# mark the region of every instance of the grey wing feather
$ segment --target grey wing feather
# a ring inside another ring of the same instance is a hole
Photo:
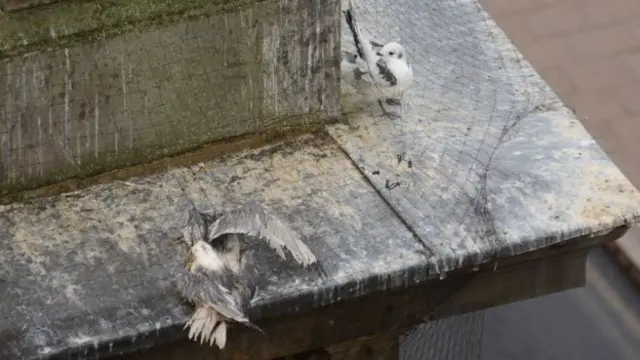
[[[184,240],[191,247],[196,241],[200,240],[204,240],[205,236],[205,229],[204,220],[201,213],[196,207],[194,202],[186,196],[184,196],[185,207],[184,211],[186,212],[187,218],[181,230]]]
[[[383,79],[391,86],[395,86],[397,83],[397,79],[393,72],[388,68],[386,64],[382,58],[380,58],[376,63],[377,68],[380,75],[382,79]]]
[[[190,272],[185,269],[181,269],[176,275],[176,285],[183,297],[191,302],[196,303],[203,304],[211,307],[226,317],[233,320],[244,323],[250,321],[239,307],[237,302],[230,290],[219,282],[212,279],[206,274],[199,272]]]
[[[240,272],[242,275],[242,283],[234,288],[234,296],[239,299],[241,309],[246,313],[249,309],[250,306],[257,295],[259,274],[255,266],[254,255],[254,250],[247,250],[243,255],[240,264]],[[256,325],[250,322],[246,322],[245,325],[264,333],[262,329]]]
[[[356,25],[354,17],[354,11],[353,6],[351,2],[349,2],[349,7],[344,12],[345,18],[349,29],[352,35],[354,44],[356,46],[357,52],[360,57],[365,58],[365,57],[361,43],[361,40],[359,30]]]
[[[209,242],[221,235],[231,233],[245,234],[258,237],[265,240],[284,260],[285,256],[283,248],[287,248],[297,262],[305,266],[316,262],[316,257],[307,246],[299,237],[297,233],[291,229],[279,219],[271,214],[263,207],[255,203],[253,203],[239,209],[226,213],[209,226]]]
[[[346,21],[353,38],[357,51],[358,56],[362,59],[369,71],[371,79],[375,81],[370,73],[376,66],[377,56],[374,50],[374,45],[375,41],[372,43],[368,36],[364,35],[360,30],[355,19],[353,0],[350,0],[348,8],[344,12]]]
[[[346,21],[349,29],[352,35],[354,44],[357,50],[357,55],[365,61],[369,66],[373,60],[374,54],[372,43],[367,36],[362,33],[359,28],[356,22],[354,8],[352,0],[350,0],[348,8],[344,12]]]
[[[243,276],[246,294],[245,295],[249,303],[257,296],[259,278],[260,276],[255,265],[254,254],[254,250],[247,250],[244,254],[241,260],[240,265],[240,272]]]

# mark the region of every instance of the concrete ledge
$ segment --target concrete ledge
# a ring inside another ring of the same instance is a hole
[[[135,0],[126,2],[112,1],[88,2],[65,1],[6,14],[0,25],[0,98],[3,105],[0,109],[0,195],[151,161],[190,150],[207,143],[251,133],[278,133],[315,126],[339,115],[339,39],[340,3],[336,0],[202,1]]]

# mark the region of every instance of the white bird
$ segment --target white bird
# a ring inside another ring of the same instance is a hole
[[[382,101],[389,105],[401,105],[401,99],[413,82],[413,72],[407,61],[407,56],[404,47],[396,42],[391,42],[384,45],[379,51],[375,51],[374,47],[381,44],[373,41],[360,30],[355,20],[352,1],[350,1],[348,9],[344,11],[347,24],[352,34],[358,54],[344,52],[341,64],[341,72],[343,79],[369,100],[377,101],[386,115],[392,117],[398,117],[397,114],[387,112]]]
[[[251,304],[257,298],[259,275],[254,263],[252,250],[243,250],[243,246],[258,238],[265,240],[282,258],[287,259],[283,249],[287,248],[296,261],[305,267],[317,263],[316,257],[293,230],[258,204],[250,204],[242,208],[222,214],[209,214],[198,211],[192,201],[187,198],[187,221],[183,230],[184,240],[191,246],[186,269],[179,270],[176,276],[176,284],[178,289],[185,298],[196,305],[195,312],[185,326],[189,331],[189,339],[216,344],[222,350],[226,345],[228,321],[235,321],[258,330],[263,331],[250,321],[247,312]]]
[[[246,314],[249,306],[256,296],[258,275],[253,265],[253,253],[248,251],[240,255],[240,243],[236,235],[230,235],[222,241],[220,249],[216,250],[207,242],[198,239],[190,250],[186,269],[179,270],[176,276],[176,285],[185,299],[195,304],[196,308],[189,321],[185,324],[185,328],[189,328],[189,339],[198,340],[202,343],[207,342],[211,345],[216,344],[221,350],[225,347],[227,339],[227,321],[232,320],[261,331],[263,331],[251,322]]]

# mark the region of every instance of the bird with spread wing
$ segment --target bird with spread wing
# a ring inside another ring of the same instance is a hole
[[[237,322],[261,331],[263,331],[251,322],[247,314],[249,307],[257,297],[259,275],[254,263],[254,250],[242,248],[245,243],[259,239],[265,240],[277,253],[282,259],[286,259],[285,249],[289,251],[295,261],[304,267],[317,263],[316,257],[298,235],[282,221],[260,205],[253,203],[223,214],[211,214],[199,211],[192,200],[187,198],[186,221],[182,231],[184,240],[190,247],[186,269],[179,270],[176,276],[176,284],[183,297],[195,304],[196,308],[193,314],[186,324],[184,329],[189,328],[189,338],[204,343],[215,344],[223,350],[227,340],[227,327],[229,321]]]
[[[345,19],[352,36],[357,52],[343,51],[341,66],[341,75],[344,80],[369,100],[377,101],[385,115],[391,118],[399,117],[398,114],[387,111],[384,105],[401,105],[401,99],[413,82],[413,71],[407,62],[407,57],[404,47],[397,42],[393,41],[383,45],[361,30],[355,19],[353,1],[349,0],[349,7],[344,11]]]

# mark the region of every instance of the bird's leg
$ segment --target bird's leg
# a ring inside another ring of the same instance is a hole
[[[382,110],[384,116],[392,120],[395,119],[400,118],[400,116],[398,113],[394,112],[390,112],[386,110],[381,99],[379,99],[378,102]]]
[[[393,98],[386,98],[385,101],[388,105],[395,106],[399,106],[401,105],[401,101],[399,99]]]
[[[354,72],[354,78],[357,80],[361,80],[363,76],[363,75],[367,73],[366,71],[362,71],[361,69],[355,69]]]

